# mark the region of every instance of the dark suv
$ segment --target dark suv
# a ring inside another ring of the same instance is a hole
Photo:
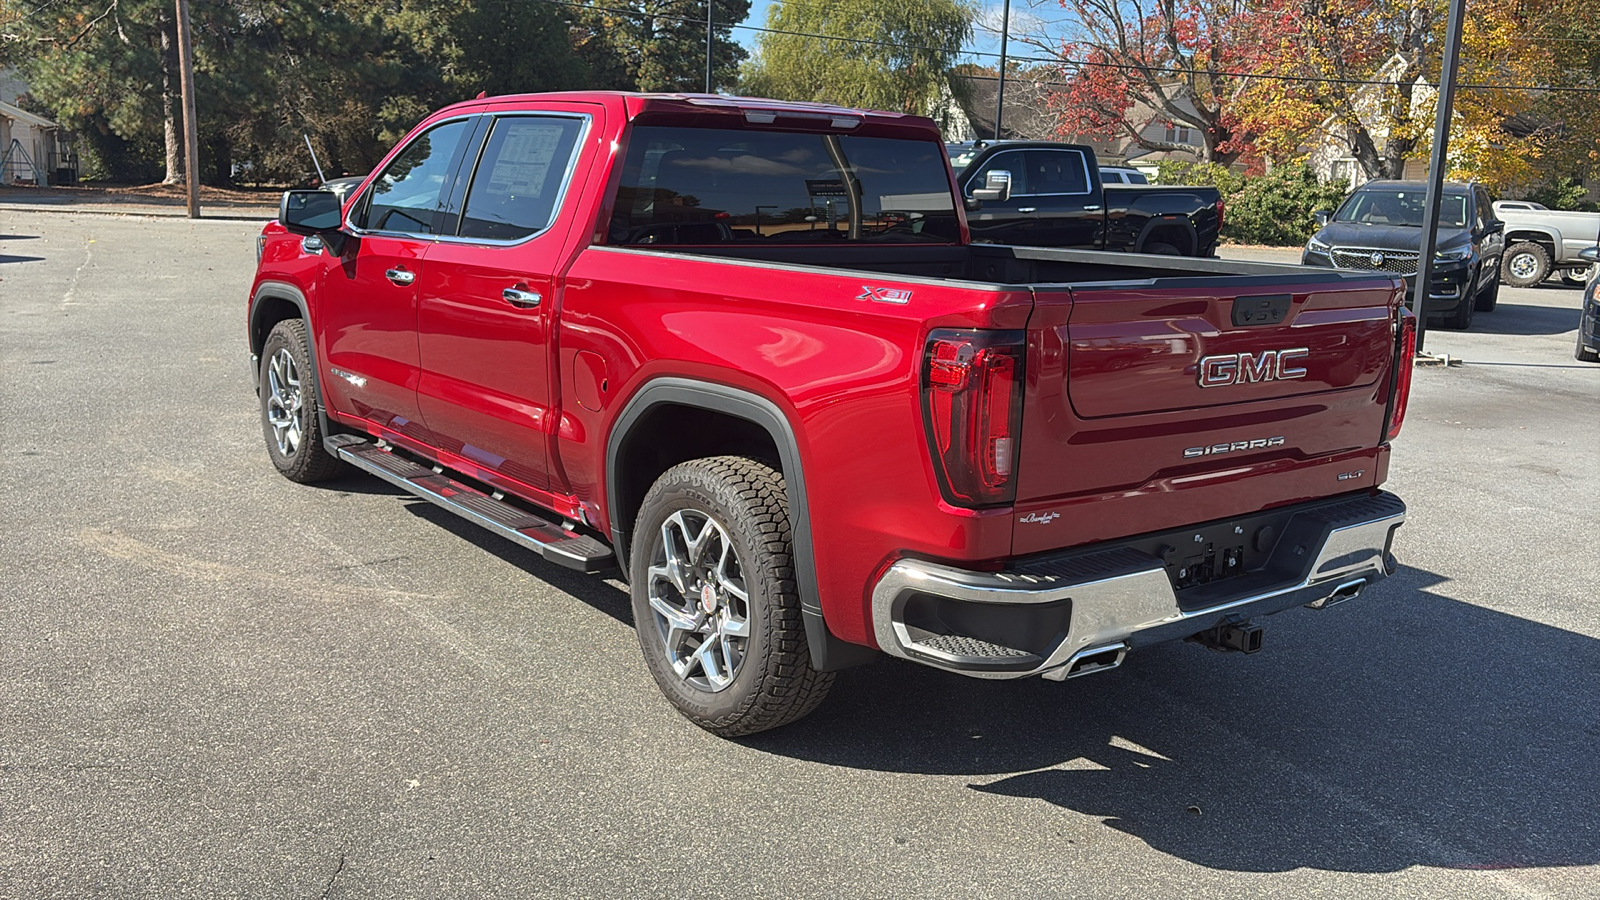
[[[1372,181],[1353,192],[1335,212],[1319,211],[1314,214],[1321,229],[1306,243],[1302,264],[1394,273],[1407,276],[1408,287],[1414,292],[1422,239],[1421,230],[1427,185],[1422,182]],[[1478,184],[1446,183],[1441,203],[1432,284],[1427,304],[1428,315],[1442,317],[1450,328],[1468,329],[1475,311],[1491,311],[1496,305],[1504,244],[1502,223],[1495,216],[1486,190]]]
[[[1600,362],[1600,265],[1591,265],[1589,277],[1580,312],[1575,358],[1583,362]],[[1600,263],[1600,248],[1586,248],[1578,255],[1592,263]]]

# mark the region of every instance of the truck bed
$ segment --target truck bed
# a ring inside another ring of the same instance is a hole
[[[1214,287],[1221,287],[1220,278],[1249,278],[1240,285],[1372,284],[1375,280],[1399,282],[1384,274],[1308,267],[1291,264],[1137,254],[1119,252],[975,244],[970,246],[860,245],[756,245],[731,243],[646,252],[679,255],[692,254],[814,268],[857,271],[993,285],[1045,289],[1077,284],[1115,282],[1150,282],[1160,278],[1165,287],[1199,279]]]

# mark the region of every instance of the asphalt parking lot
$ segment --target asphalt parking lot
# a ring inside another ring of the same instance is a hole
[[[1247,658],[1176,643],[1137,653],[1118,671],[1069,682],[978,682],[890,660],[844,673],[823,709],[797,725],[735,743],[699,732],[666,706],[642,665],[621,583],[572,574],[364,476],[308,488],[283,480],[266,459],[247,365],[243,317],[257,227],[249,223],[0,210],[0,457],[7,467],[0,542],[0,897],[1283,897],[1600,897],[1600,610],[1594,602],[1600,528],[1600,367],[1572,360],[1579,290],[1507,288],[1468,333],[1431,330],[1427,345],[1466,364],[1417,370],[1412,410],[1393,457],[1390,484],[1412,510],[1396,544],[1402,571],[1363,598],[1323,612],[1295,610],[1266,621],[1266,651]]]

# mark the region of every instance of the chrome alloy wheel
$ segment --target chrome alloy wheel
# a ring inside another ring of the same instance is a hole
[[[1520,279],[1530,278],[1537,273],[1539,266],[1539,260],[1531,253],[1517,253],[1512,256],[1507,267],[1511,274]]]
[[[290,351],[286,347],[274,354],[267,363],[267,386],[266,413],[279,453],[286,458],[293,457],[300,444],[303,430],[302,413],[304,395],[298,369]]]
[[[691,508],[674,512],[661,526],[661,539],[655,548],[647,574],[647,596],[667,658],[674,671],[689,685],[706,692],[718,692],[731,685],[744,659],[750,633],[748,596],[738,556],[725,529],[706,513]]]

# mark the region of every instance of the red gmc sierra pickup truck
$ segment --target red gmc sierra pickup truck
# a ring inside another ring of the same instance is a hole
[[[1406,507],[1379,487],[1406,408],[1415,331],[1394,275],[1214,260],[970,244],[964,203],[932,121],[908,115],[730,97],[587,92],[483,98],[445,108],[424,120],[344,202],[331,192],[291,191],[263,235],[246,320],[268,454],[285,477],[308,483],[353,465],[576,570],[621,570],[628,582],[644,659],[668,700],[690,720],[722,736],[787,724],[817,707],[838,670],[885,653],[973,677],[1065,679],[1118,667],[1129,650],[1175,638],[1247,653],[1260,648],[1260,617],[1298,605],[1332,606],[1393,572],[1392,540]]]

